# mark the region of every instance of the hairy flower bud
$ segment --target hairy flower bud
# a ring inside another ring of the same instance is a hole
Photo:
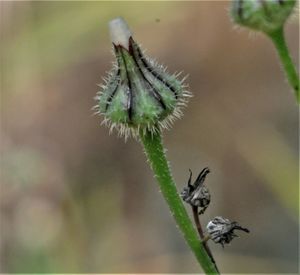
[[[285,22],[292,12],[294,7],[296,3],[296,0],[233,0],[231,6],[231,15],[235,23],[244,26],[248,27],[254,30],[262,31],[266,33],[271,33],[277,30],[283,26]]]
[[[199,214],[203,214],[208,206],[210,202],[210,198],[211,198],[209,191],[205,185],[204,184],[205,179],[208,173],[210,172],[208,168],[204,168],[200,173],[197,178],[193,185],[192,183],[191,185],[192,173],[190,169],[190,176],[189,178],[187,187],[185,187],[181,193],[181,197],[185,202],[190,204],[192,206],[199,207],[200,209]]]
[[[130,31],[122,18],[116,18],[109,23],[111,37],[117,62],[109,75],[105,85],[102,85],[102,89],[98,94],[96,98],[98,102],[97,108],[98,112],[104,116],[104,122],[109,125],[111,129],[116,128],[120,134],[126,137],[130,134],[136,135],[139,130],[144,130],[156,131],[162,128],[168,127],[173,120],[181,116],[181,108],[186,102],[186,97],[190,95],[186,90],[182,80],[178,80],[176,75],[169,75],[164,68],[145,56],[138,45],[134,40]]]
[[[207,231],[210,236],[210,238],[216,243],[220,243],[224,248],[224,244],[227,243],[227,244],[231,242],[234,237],[238,237],[234,232],[234,230],[240,230],[249,233],[250,231],[246,228],[241,227],[237,222],[231,222],[227,219],[222,217],[215,217],[214,219],[207,224]]]

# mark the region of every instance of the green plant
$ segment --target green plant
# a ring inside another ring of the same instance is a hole
[[[210,232],[205,236],[200,223],[199,215],[204,213],[210,201],[210,195],[207,188],[203,185],[205,177],[210,170],[204,169],[192,186],[191,181],[191,175],[187,186],[179,196],[175,183],[172,177],[170,167],[166,157],[161,135],[162,130],[169,127],[174,120],[182,115],[181,108],[185,105],[190,94],[185,88],[184,80],[178,80],[178,76],[168,74],[164,68],[151,60],[145,57],[137,44],[133,39],[130,30],[123,19],[117,18],[109,22],[111,38],[117,61],[96,99],[98,100],[97,111],[104,116],[104,123],[108,125],[111,130],[117,129],[120,135],[127,137],[132,136],[140,140],[144,148],[145,152],[161,191],[177,224],[185,239],[206,274],[219,274],[218,269],[206,241],[210,238],[220,244],[228,243],[235,236],[233,230],[238,228],[236,224],[232,224],[228,221],[225,229],[219,225],[215,226]],[[199,237],[181,200],[191,204]],[[216,232],[218,237],[213,237]]]
[[[233,0],[231,6],[231,16],[234,22],[242,26],[247,27],[253,30],[265,33],[272,41],[277,51],[285,72],[288,81],[294,92],[298,104],[300,104],[299,85],[299,79],[297,72],[293,63],[285,40],[284,31],[284,24],[293,11],[296,4],[296,0],[277,0],[273,1],[259,0]]]

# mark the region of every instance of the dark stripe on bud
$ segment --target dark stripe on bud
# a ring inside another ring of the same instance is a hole
[[[145,67],[148,71],[150,73],[156,78],[169,88],[171,91],[172,92],[173,92],[176,99],[178,98],[178,95],[176,90],[168,81],[163,79],[151,66],[143,55],[139,47],[133,42],[132,37],[130,40],[136,48],[139,59],[141,60]]]
[[[130,122],[132,120],[133,112],[132,106],[133,96],[132,89],[132,85],[128,70],[126,61],[123,54],[122,49],[120,52],[124,65],[127,77],[128,91],[128,97],[127,106],[128,118]],[[121,48],[125,50],[127,50],[121,46],[118,46]]]
[[[117,60],[117,64],[118,70],[117,68],[116,76],[112,79],[117,79],[117,84],[115,88],[111,94],[109,96],[107,100],[106,106],[105,107],[105,111],[107,111],[113,98],[119,87],[120,83],[120,63],[118,57]],[[116,53],[116,57],[118,52],[118,47],[114,44],[113,45]]]
[[[129,51],[131,54],[135,63],[136,64],[139,71],[143,78],[149,86],[150,90],[150,95],[154,97],[159,103],[164,110],[166,110],[166,106],[162,98],[158,92],[152,84],[147,78],[143,72],[137,60],[137,56],[134,54],[133,45],[133,40],[131,37],[129,40]],[[138,57],[139,59],[139,56]]]

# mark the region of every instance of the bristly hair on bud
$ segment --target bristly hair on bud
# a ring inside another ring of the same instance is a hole
[[[96,97],[98,103],[95,107],[98,113],[104,117],[103,123],[110,127],[111,132],[114,128],[118,131],[120,136],[125,136],[125,139],[129,136],[137,137],[139,133],[144,133],[147,131],[154,133],[171,126],[174,120],[182,116],[182,108],[186,105],[188,97],[192,95],[186,90],[187,86],[183,83],[185,79],[179,80],[177,74],[172,75],[167,73],[165,68],[144,55],[138,44],[134,40],[130,31],[125,21],[121,18],[117,18],[109,22],[109,27],[114,53],[116,57],[116,62],[113,67],[101,88]]]

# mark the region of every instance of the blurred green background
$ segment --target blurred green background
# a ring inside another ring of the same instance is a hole
[[[1,2],[1,187],[0,198],[1,216],[1,272],[42,273],[187,273],[201,270],[176,227],[147,164],[140,144],[132,139],[126,143],[115,134],[109,136],[107,128],[100,126],[101,118],[93,115],[94,96],[113,59],[106,22],[117,16],[123,16],[133,30],[135,39],[147,49],[147,54],[168,66],[170,72],[181,71],[189,75],[187,81],[194,96],[190,101],[182,120],[176,122],[172,130],[164,133],[165,142],[179,191],[185,186],[191,168],[195,175],[207,165],[212,172],[206,180],[212,195],[211,205],[202,219],[204,224],[217,215],[238,221],[251,230],[251,234],[243,234],[224,250],[218,245],[210,244],[221,271],[227,273],[298,273],[298,207],[299,199],[298,176],[298,111],[294,97],[285,80],[272,45],[263,35],[249,35],[248,31],[235,30],[228,16],[228,1],[177,2],[13,2]],[[299,60],[299,18],[294,17],[286,28],[287,39],[294,60]]]

